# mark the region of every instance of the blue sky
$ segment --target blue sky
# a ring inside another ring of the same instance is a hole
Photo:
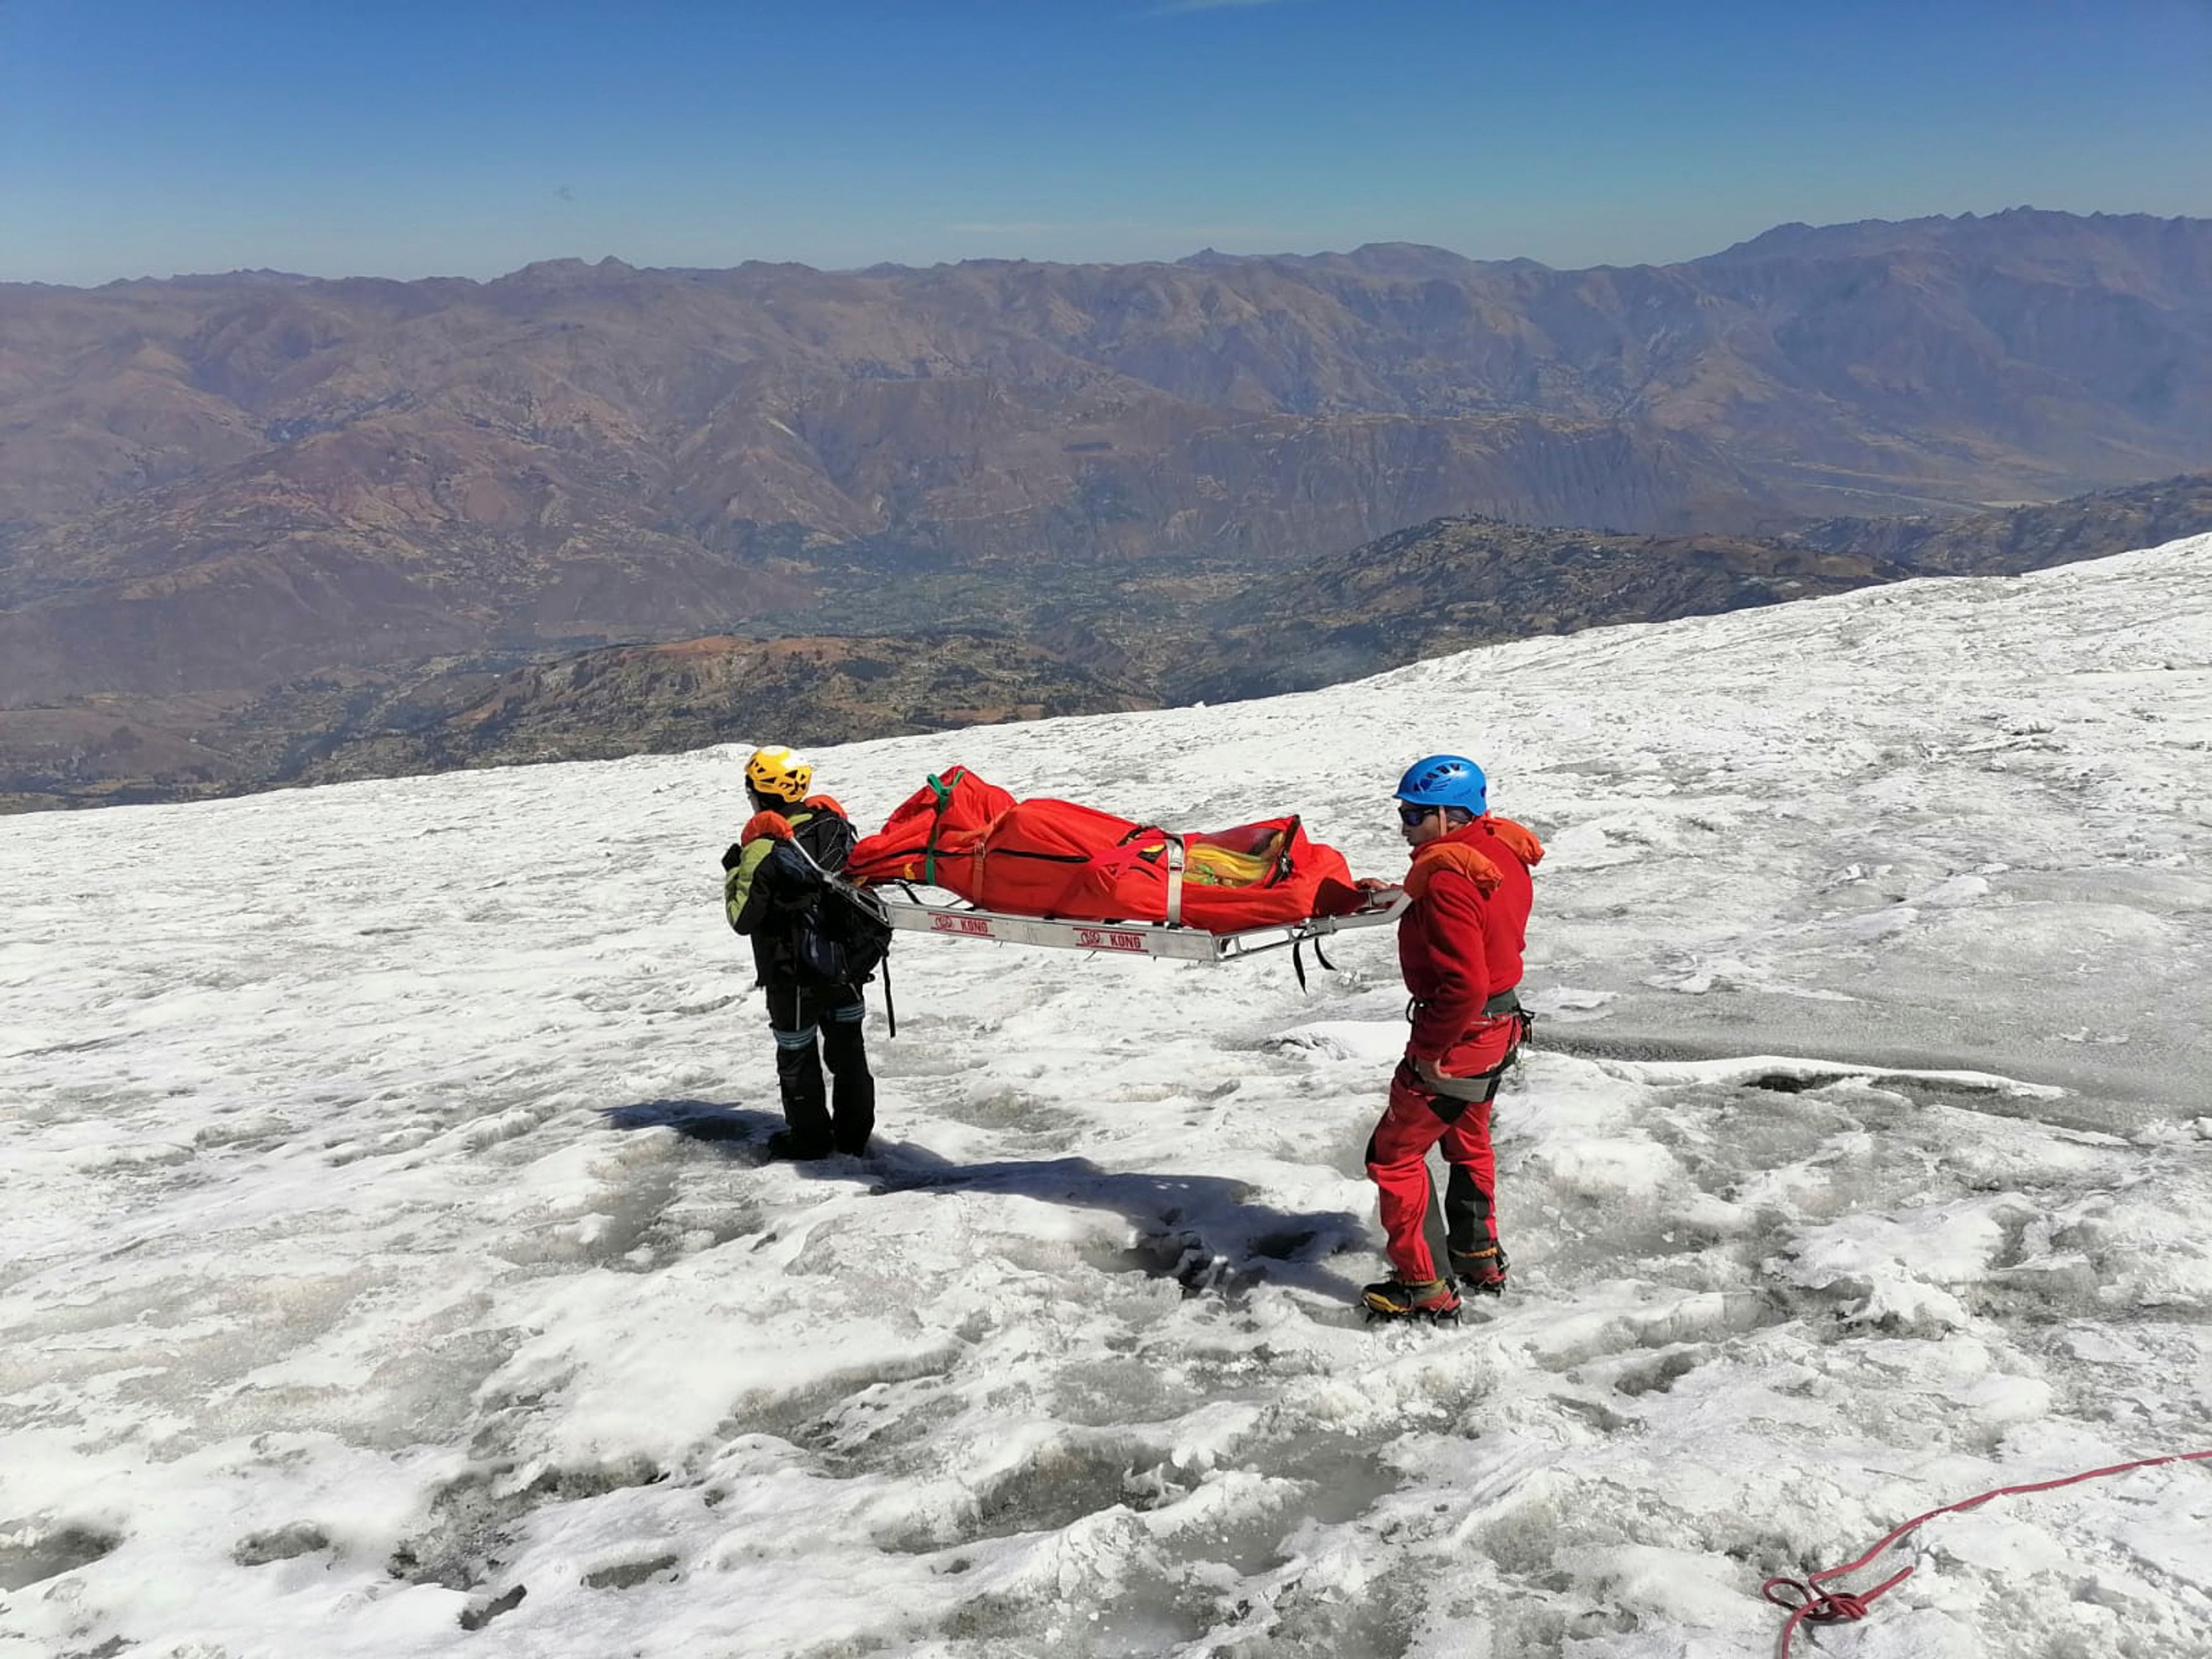
[[[726,265],[756,258],[840,266],[991,256],[1115,260],[1413,240],[1565,266],[1694,258],[1778,223],[2042,207],[2212,216],[2212,0],[814,0],[778,4],[542,0],[0,0],[0,278],[76,283],[263,265],[324,274],[491,276],[542,257],[615,255],[637,264]]]

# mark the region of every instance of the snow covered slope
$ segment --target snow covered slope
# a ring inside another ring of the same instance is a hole
[[[1771,1651],[1761,1578],[1848,1559],[1904,1517],[1996,1486],[2212,1444],[2212,1122],[2205,1057],[2212,884],[2212,538],[2013,580],[1917,583],[1790,607],[1510,645],[1285,700],[867,744],[821,756],[821,781],[866,821],[953,759],[1006,786],[1195,828],[1294,808],[1374,874],[1402,869],[1387,792],[1413,755],[1464,749],[1491,767],[1495,805],[1547,836],[1528,984],[1543,1044],[1501,1099],[1502,1216],[1516,1285],[1488,1321],[1443,1330],[1364,1328],[1347,1303],[1382,1267],[1359,1153],[1403,1032],[1387,935],[1358,936],[1304,995],[1279,958],[1224,970],[914,939],[896,957],[901,1035],[873,1024],[884,1133],[868,1161],[763,1166],[755,1148],[775,1118],[771,1054],[742,948],[720,917],[718,854],[744,814],[729,751],[425,779],[0,824],[6,1194],[0,1226],[0,1653],[248,1656],[1451,1655],[1628,1659]],[[2212,1465],[2174,1465],[1934,1522],[1922,1572],[1820,1648],[1870,1658],[2212,1654]]]

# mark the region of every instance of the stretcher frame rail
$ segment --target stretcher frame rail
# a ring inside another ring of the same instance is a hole
[[[1375,889],[1370,903],[1356,911],[1219,933],[1184,925],[1050,918],[986,910],[963,903],[933,903],[912,896],[900,898],[877,892],[892,928],[957,939],[988,939],[1007,943],[1217,963],[1312,942],[1340,933],[1396,922],[1412,901],[1401,889]]]

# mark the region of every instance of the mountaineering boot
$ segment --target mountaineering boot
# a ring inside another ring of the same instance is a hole
[[[1470,1292],[1495,1296],[1502,1294],[1507,1282],[1509,1260],[1502,1246],[1493,1244],[1467,1252],[1449,1251],[1451,1270],[1462,1286]]]
[[[1449,1280],[1441,1279],[1420,1283],[1408,1283],[1394,1278],[1367,1285],[1363,1291],[1363,1302],[1370,1318],[1425,1318],[1439,1322],[1456,1320],[1462,1303]]]
[[[767,1152],[772,1159],[805,1161],[825,1158],[832,1155],[834,1148],[829,1140],[803,1138],[790,1128],[772,1132],[766,1142]]]
[[[875,1122],[875,1084],[867,1063],[861,1025],[862,1010],[857,1000],[849,1008],[832,1013],[822,1025],[822,1054],[831,1074],[830,1134],[836,1152],[859,1157],[866,1152]]]

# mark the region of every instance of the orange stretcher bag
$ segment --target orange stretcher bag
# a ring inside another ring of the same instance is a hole
[[[892,812],[883,830],[860,841],[847,864],[847,873],[858,882],[916,882],[947,889],[981,909],[1055,919],[1174,924],[1222,933],[1352,912],[1365,901],[1339,852],[1307,836],[1297,816],[1273,818],[1217,832],[1180,835],[1071,802],[1043,798],[1024,801],[957,765],[935,775]]]

